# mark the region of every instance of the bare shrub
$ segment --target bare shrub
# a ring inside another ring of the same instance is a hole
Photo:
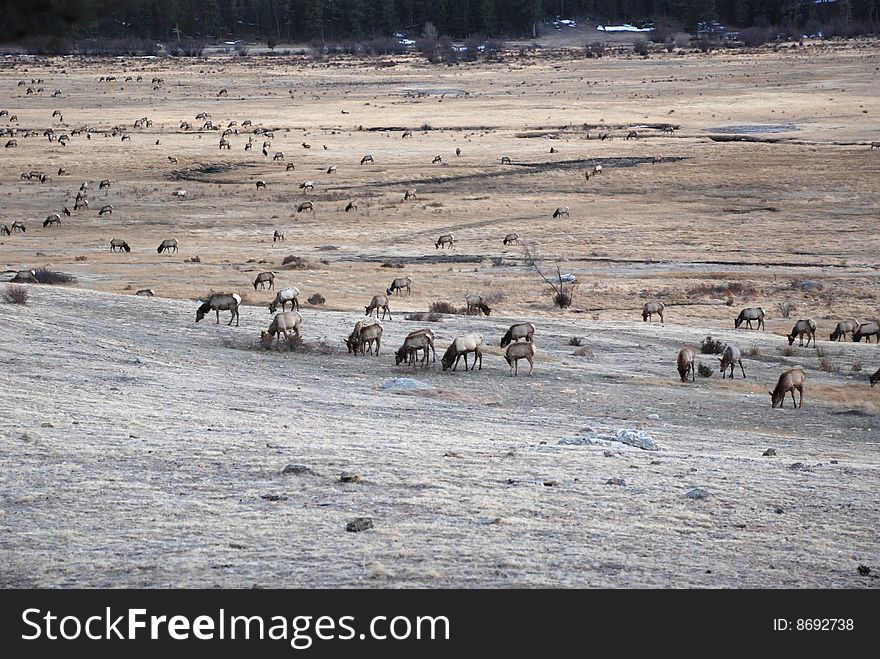
[[[319,293],[312,294],[307,300],[308,304],[315,306],[319,306],[325,304],[326,300],[324,296]]]
[[[701,377],[706,378],[711,377],[714,372],[712,368],[700,362],[697,366],[697,374]]]
[[[196,255],[195,255],[184,259],[185,264],[186,263],[200,263],[201,261],[200,256]]]
[[[441,322],[441,316],[439,313],[429,312],[415,312],[406,315],[404,319],[408,320],[422,322]]]
[[[861,361],[859,359],[855,359],[852,363],[851,367],[851,371],[854,372],[858,372],[862,371],[863,366]]]
[[[593,354],[588,348],[584,347],[580,347],[571,354],[574,356],[582,357],[589,356],[593,356]]]
[[[747,349],[746,354],[751,357],[757,357],[761,355],[760,347],[752,345],[754,346],[751,346]]]
[[[569,291],[557,291],[553,297],[554,305],[562,309],[570,307],[572,303],[572,293],[569,289]]]
[[[775,35],[772,29],[757,26],[747,28],[740,30],[738,38],[745,45],[749,47],[756,47],[764,44],[774,39]]]
[[[87,260],[87,257],[84,255],[79,255],[74,258],[75,262],[83,262]]]
[[[310,260],[306,258],[293,255],[287,255],[282,262],[282,266],[289,269],[298,269],[302,270],[311,269],[312,265]]]
[[[599,41],[595,41],[585,46],[586,54],[586,58],[601,58],[605,53],[605,44]]]
[[[721,340],[715,339],[708,335],[705,340],[701,341],[701,353],[706,354],[722,354],[725,348],[725,344]]]
[[[386,262],[382,263],[381,267],[386,268],[396,268],[400,269],[404,268],[404,264],[400,263],[397,263]]]
[[[647,57],[649,53],[649,50],[647,41],[643,39],[637,39],[633,44],[633,52],[638,55],[643,57]]]
[[[8,284],[5,288],[3,296],[7,303],[24,305],[27,304],[29,297],[29,293],[26,287],[16,284]]]
[[[783,318],[789,318],[792,313],[796,312],[797,308],[795,304],[787,299],[777,304],[777,306]]]
[[[43,284],[48,284],[52,285],[57,284],[69,284],[76,283],[76,279],[74,276],[64,273],[49,270],[47,267],[34,269],[34,275],[37,282]]]
[[[796,351],[794,347],[792,346],[785,346],[780,349],[781,354],[784,356],[789,357],[794,355]]]
[[[827,350],[822,346],[817,345],[816,348],[816,355],[821,358],[827,356],[828,354]]]
[[[839,369],[831,360],[826,357],[822,357],[819,362],[820,370],[828,372],[837,372]]]

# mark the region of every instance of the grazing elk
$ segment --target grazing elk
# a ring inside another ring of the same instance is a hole
[[[504,245],[515,244],[519,244],[520,237],[518,233],[510,233],[505,236],[503,243]]]
[[[111,183],[109,179],[105,179],[100,182],[99,186],[99,190],[109,189],[111,187]]]
[[[879,344],[880,342],[880,324],[877,320],[860,324],[858,328],[852,333],[852,340],[855,342],[860,342],[862,338],[865,338],[866,342],[870,344],[870,337],[875,336]]]
[[[652,321],[653,314],[657,314],[660,318],[661,324],[664,323],[663,313],[665,308],[662,302],[647,302],[643,307],[642,311],[643,321]]]
[[[584,171],[585,179],[588,180],[594,176],[602,173],[602,165],[596,165],[595,167],[589,168]]]
[[[361,321],[358,321],[348,339],[344,340],[350,353],[357,355],[359,351],[362,354],[374,354],[378,356],[380,349],[383,329],[381,325],[378,321],[365,324]],[[373,345],[374,341],[376,345],[375,354],[373,351]]]
[[[470,370],[473,370],[479,359],[479,368],[481,371],[482,363],[482,353],[480,349],[483,342],[483,337],[478,334],[470,334],[456,338],[446,351],[441,359],[442,370],[445,371],[451,367],[453,371],[456,369],[460,359],[464,356],[465,370],[468,370],[467,354],[474,353],[474,359]]]
[[[872,142],[870,146],[870,149],[880,149],[880,142]]]
[[[274,289],[274,281],[277,273],[271,271],[268,272],[263,272],[258,274],[253,283],[254,289],[256,292],[258,283],[261,289],[265,288],[268,282],[268,289],[270,290]]]
[[[770,392],[772,409],[783,408],[786,394],[790,392],[795,409],[803,406],[803,387],[806,376],[804,371],[800,368],[794,368],[782,373],[774,390]],[[800,404],[795,399],[795,389],[799,392]]]
[[[523,338],[526,342],[532,341],[535,330],[535,326],[529,322],[524,322],[511,325],[500,341],[500,347],[504,348],[508,345]]]
[[[370,163],[374,163],[374,159],[373,156],[368,154],[368,155],[363,156],[362,160],[361,158],[360,164],[362,165],[368,162]]]
[[[358,206],[356,201],[350,201],[345,208],[345,212],[350,212],[358,209]]]
[[[746,323],[748,329],[752,329],[752,321],[757,321],[757,330],[764,330],[764,311],[760,308],[745,308],[740,311],[738,316],[735,320],[735,329],[739,328],[741,324]]]
[[[288,287],[277,291],[277,292],[274,300],[269,304],[269,312],[274,313],[280,305],[282,313],[285,310],[286,304],[290,302],[291,310],[298,310],[300,306],[298,301],[298,297],[300,293],[299,289],[295,287]]]
[[[510,158],[506,156],[502,156],[501,159],[501,165],[508,164],[508,165],[512,164]]]
[[[58,213],[54,213],[54,214],[47,216],[43,223],[43,229],[56,224],[60,225],[62,223],[60,215]]]
[[[178,252],[178,241],[175,239],[166,239],[161,242],[156,251],[161,254],[164,251],[169,254]]]
[[[219,310],[231,311],[231,317],[228,325],[232,325],[233,319],[239,327],[239,307],[242,301],[241,297],[237,294],[220,293],[216,293],[211,295],[207,301],[203,302],[196,312],[196,322],[201,321],[210,310],[216,311],[217,323],[219,325]]]
[[[88,200],[77,195],[74,206],[74,211],[78,210],[82,207],[88,208],[89,204]]]
[[[337,167],[334,165],[330,165],[326,171],[327,174],[335,173],[337,171]]]
[[[11,235],[11,232],[9,227],[5,224],[0,224],[0,235]]]
[[[514,376],[518,374],[518,361],[521,359],[526,359],[530,365],[528,376],[532,376],[534,355],[536,354],[536,346],[533,340],[525,343],[511,343],[507,348],[505,354],[505,358],[510,367],[510,371],[509,375]]]
[[[172,192],[172,196],[179,198],[177,199],[182,199],[186,197],[188,193],[185,189],[181,188],[177,189]]]
[[[407,277],[395,278],[386,291],[386,295],[392,295],[395,291],[400,295],[402,290],[406,289],[408,297],[411,292],[412,278],[408,276]]]
[[[373,311],[375,311],[377,319],[379,315],[379,309],[382,308],[382,319],[384,320],[386,312],[390,320],[393,320],[389,306],[389,301],[387,295],[374,295],[369,305],[365,305],[365,316],[372,316]]]
[[[681,349],[678,354],[677,361],[677,368],[682,382],[686,382],[688,374],[690,373],[692,382],[695,380],[695,361],[696,353],[694,348],[688,346]]]
[[[314,214],[314,206],[312,201],[307,201],[305,202],[301,203],[297,206],[296,213],[305,212],[310,212]]]
[[[273,161],[279,161],[279,160],[283,161],[285,157],[283,152],[276,152],[273,157]],[[264,155],[268,155],[267,149],[263,149]]]
[[[255,183],[257,191],[258,190],[263,189],[267,189],[267,186],[264,180],[257,180]]]
[[[852,319],[839,322],[834,330],[830,335],[830,341],[839,341],[846,338],[846,334],[855,332],[858,328],[860,324],[858,320]]]
[[[800,338],[799,346],[804,346],[803,339],[805,334],[807,337],[807,348],[812,340],[814,347],[816,347],[816,337],[815,337],[817,326],[816,322],[812,319],[800,319],[795,324],[790,334],[787,336],[789,345],[793,345],[795,338]]]
[[[19,232],[26,233],[26,226],[20,221],[14,221],[11,226],[11,232]]]
[[[555,219],[556,218],[564,216],[565,218],[570,216],[570,207],[558,207],[554,212],[552,217]]]
[[[405,339],[403,345],[399,348],[395,354],[395,363],[398,365],[405,361],[410,365],[415,366],[419,350],[424,352],[422,359],[422,364],[426,366],[428,362],[429,353],[433,353],[433,361],[436,361],[436,352],[434,346],[434,342],[435,336],[432,330],[426,328],[410,332]]]
[[[873,387],[876,382],[880,381],[880,369],[878,369],[874,374],[869,377],[869,381],[871,386]]]
[[[280,340],[283,333],[287,340],[289,347],[293,345],[294,340],[300,336],[300,325],[302,322],[302,316],[296,311],[291,310],[277,314],[266,331],[261,331],[261,347],[265,349],[270,348],[273,337],[276,339],[276,349],[280,348]]]
[[[225,138],[221,138],[219,142],[219,149],[221,150],[225,148],[229,151],[231,149],[231,145],[230,141]]]
[[[295,163],[289,162],[291,163],[287,163],[286,166],[285,171],[288,171],[295,170]]]
[[[633,130],[632,130],[627,133],[625,140],[635,139],[639,139],[639,135],[637,131]]]
[[[275,229],[274,231],[273,238],[273,243],[280,240],[284,242],[285,238],[283,231],[279,229]]]
[[[67,216],[70,217],[72,214],[69,208],[65,206],[62,209],[62,213]]]
[[[736,347],[731,345],[727,345],[722,355],[719,359],[721,368],[722,379],[724,379],[727,369],[730,368],[730,379],[734,378],[735,365],[740,365],[744,379],[746,377],[741,358],[741,351]]]
[[[442,158],[440,155],[436,155],[432,161],[432,164],[442,163]]]
[[[470,314],[476,312],[478,316],[481,312],[487,316],[489,316],[491,311],[490,307],[485,303],[482,296],[474,294],[466,294],[465,299],[467,307],[467,313]]]
[[[117,249],[122,250],[130,253],[131,249],[127,242],[121,239],[112,239],[110,242],[110,251],[113,252],[117,251]]]
[[[453,234],[442,234],[435,243],[435,249],[439,248],[443,248],[445,249],[447,245],[451,248],[455,248],[454,247],[455,240]]]
[[[408,130],[405,130],[402,134],[401,138],[404,139],[413,137],[412,131]]]
[[[667,135],[673,135],[675,130],[675,127],[671,125],[668,125],[663,128],[662,134]]]
[[[311,191],[314,189],[314,185],[313,181],[305,181],[299,185],[299,189],[304,190]]]
[[[57,174],[58,176],[67,175],[68,173],[68,171],[63,167],[59,167]]]
[[[112,204],[108,204],[103,206],[102,207],[99,211],[99,216],[104,216],[102,215],[108,214],[112,215],[113,208]]]
[[[417,198],[416,191],[413,187],[412,189],[405,190],[404,201],[408,201],[408,200]]]
[[[17,146],[17,140],[13,139],[11,139],[6,142],[5,147],[6,148],[13,148]]]

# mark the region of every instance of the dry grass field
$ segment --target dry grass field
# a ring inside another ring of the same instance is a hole
[[[0,224],[25,223],[27,232],[0,236],[3,269],[49,268],[76,276],[76,286],[30,286],[27,305],[0,303],[0,438],[0,585],[32,587],[331,587],[877,587],[857,566],[878,572],[880,393],[867,379],[880,365],[880,346],[827,341],[838,319],[880,317],[880,151],[869,146],[880,138],[880,42],[858,41],[793,48],[585,59],[582,52],[510,51],[500,61],[444,67],[413,57],[315,61],[306,56],[212,57],[205,59],[5,59],[0,62],[0,110],[0,129],[17,128],[17,145],[0,152]],[[467,292],[491,296],[492,316],[447,315],[434,324],[439,353],[460,333],[480,332],[487,343],[481,372],[395,367],[392,353],[417,323],[404,317],[442,300],[462,307]],[[276,270],[276,285],[326,297],[324,306],[302,304],[304,345],[294,351],[258,350],[273,293],[251,287],[256,274]],[[393,298],[380,357],[350,357],[342,342],[368,302],[397,276],[413,277],[412,295]],[[709,335],[742,348],[747,379],[720,380],[716,356],[698,355],[715,373],[680,384],[674,356]],[[533,376],[509,377],[498,341],[510,322],[535,322],[538,355]],[[213,291],[238,292],[244,299],[240,327],[194,322],[197,300]],[[782,371],[796,364],[808,372],[804,409],[771,410],[768,393]],[[559,443],[588,431],[639,429],[653,437],[661,450]],[[526,247],[546,273],[573,273],[578,280],[571,309],[554,309],[551,290],[526,261]],[[788,346],[785,335],[802,316],[818,322],[819,350]],[[747,305],[767,311],[767,332],[734,331],[733,317]],[[86,180],[90,205],[43,229],[44,218],[69,206]],[[665,324],[641,322],[641,305],[656,298],[667,304]],[[421,392],[382,388],[402,376],[431,385]],[[355,517],[372,517],[374,529],[349,534],[345,524]],[[274,133],[265,158],[262,136],[241,125],[246,119]],[[51,126],[57,135],[88,126],[63,145],[42,135]],[[166,237],[179,240],[179,254],[156,254]],[[234,121],[231,149],[219,149],[221,131]],[[455,234],[454,250],[434,248],[441,233]],[[129,242],[131,253],[109,252],[114,237]],[[19,177],[33,169],[52,176],[44,183]],[[305,260],[300,270],[281,266],[290,254]],[[523,245],[501,245],[509,232],[519,232]],[[308,473],[282,474],[291,463],[305,464]],[[705,500],[685,496],[697,486],[711,493]],[[586,181],[583,171],[597,164],[603,172]],[[559,206],[571,207],[569,218],[551,218]],[[313,201],[315,213],[295,212],[303,201]],[[339,482],[343,471],[361,476],[359,482]],[[203,111],[221,130],[204,129]]]

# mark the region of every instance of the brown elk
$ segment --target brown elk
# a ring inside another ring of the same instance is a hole
[[[535,330],[535,326],[529,322],[523,322],[511,325],[500,341],[500,347],[504,348],[513,342],[517,342],[520,338],[528,342],[532,341]]]
[[[161,242],[157,249],[158,254],[164,251],[169,254],[173,252],[175,253],[178,252],[178,241],[175,239],[166,239]]]
[[[54,213],[46,218],[43,223],[43,229],[56,224],[60,225],[62,223],[60,215],[58,213]]]
[[[429,353],[433,353],[433,361],[436,361],[436,352],[434,348],[434,342],[435,336],[432,330],[426,328],[410,332],[405,339],[403,345],[399,348],[395,354],[395,363],[398,365],[405,361],[412,366],[416,366],[416,360],[419,351],[424,351],[422,359],[422,364],[427,366]]]
[[[510,158],[506,156],[502,156],[501,159],[501,165],[508,164],[508,165],[512,164]]]
[[[552,217],[555,219],[556,218],[564,216],[565,218],[570,216],[570,207],[558,207],[554,212]]]
[[[275,229],[274,232],[273,239],[273,243],[279,240],[284,241],[285,239],[283,231],[279,229]]]
[[[811,340],[816,348],[816,333],[817,325],[815,321],[811,319],[800,319],[795,324],[790,334],[787,335],[789,345],[793,345],[795,338],[800,338],[799,346],[804,346],[803,339],[805,334],[807,337],[807,342],[806,347],[809,347]]]
[[[357,210],[358,206],[356,201],[350,201],[345,208],[345,212],[350,212],[352,211]]]
[[[417,198],[416,191],[413,187],[412,189],[405,190],[404,201],[408,201],[408,200]]]
[[[276,315],[267,330],[261,332],[261,347],[268,350],[274,337],[276,341],[276,349],[280,348],[280,340],[283,333],[288,342],[288,345],[292,346],[295,339],[300,337],[300,325],[302,321],[301,315],[296,311],[291,311],[283,312]]]
[[[113,252],[117,251],[117,249],[122,250],[130,253],[131,249],[127,242],[121,239],[112,239],[110,242],[110,251]]]
[[[395,278],[386,291],[386,295],[392,295],[395,291],[400,295],[405,288],[409,296],[411,292],[412,278],[408,276],[407,277]]]
[[[800,368],[794,368],[782,373],[774,390],[770,392],[772,408],[783,408],[786,395],[790,391],[794,407],[797,408],[803,406],[803,387],[806,376],[804,371]],[[799,392],[800,404],[795,400],[795,389]]]
[[[374,159],[373,156],[368,154],[368,155],[363,156],[362,160],[361,158],[360,164],[362,165],[368,162],[370,163],[374,163]]]
[[[505,236],[503,243],[504,245],[515,244],[519,244],[520,237],[518,233],[510,233]]]
[[[460,359],[464,356],[465,370],[468,370],[467,354],[474,353],[474,360],[470,370],[474,370],[479,359],[479,368],[481,371],[482,363],[482,353],[480,349],[483,342],[483,337],[478,334],[470,334],[456,338],[446,351],[441,359],[442,370],[445,371],[451,367],[453,371],[456,369]]]
[[[839,322],[834,330],[830,335],[830,341],[838,341],[846,338],[847,333],[852,333],[857,330],[860,324],[858,320],[852,319]]]
[[[643,307],[642,315],[643,317],[643,321],[651,321],[653,314],[657,314],[660,318],[661,324],[664,324],[664,319],[663,314],[665,307],[662,302],[648,302]]]
[[[879,344],[880,342],[880,323],[877,321],[872,321],[863,323],[852,333],[852,342],[860,342],[864,338],[868,344],[870,342],[870,337],[875,336]]]
[[[482,296],[474,294],[466,294],[465,299],[467,307],[467,313],[470,314],[476,312],[478,316],[481,312],[487,316],[489,316],[491,312],[490,307],[485,302]]]
[[[514,376],[518,374],[518,361],[521,359],[526,359],[530,366],[528,375],[531,376],[533,371],[534,359],[536,352],[536,346],[534,341],[530,341],[523,343],[511,343],[507,348],[505,354],[505,358],[510,367],[510,371],[509,375]]]
[[[275,298],[269,305],[269,312],[274,313],[280,305],[282,312],[285,310],[286,304],[290,302],[291,310],[298,310],[300,305],[299,304],[298,299],[300,292],[298,288],[294,287],[289,287],[277,291]]]
[[[301,203],[297,206],[296,213],[305,212],[310,212],[314,214],[314,206],[312,201],[307,201],[305,202]]]
[[[719,359],[721,368],[722,379],[724,379],[727,369],[730,368],[730,379],[734,378],[735,365],[740,365],[744,379],[746,377],[741,358],[740,350],[736,347],[731,345],[727,345],[722,355]]]
[[[112,215],[113,208],[112,204],[108,204],[103,206],[102,207],[99,211],[99,215],[102,216],[106,214],[108,214]]]
[[[391,314],[387,295],[374,295],[369,305],[365,305],[365,316],[372,316],[374,310],[378,319],[379,314],[379,309],[382,308],[382,319],[384,320],[386,312],[390,320],[393,320]]]
[[[261,289],[265,288],[268,282],[268,289],[270,290],[274,289],[274,281],[277,273],[271,271],[268,272],[263,272],[258,274],[253,283],[254,290],[256,291],[259,283]]]
[[[264,180],[256,180],[255,185],[257,190],[263,189],[267,189],[267,186]]]
[[[740,311],[738,316],[735,320],[735,329],[738,329],[744,321],[747,325],[748,329],[752,329],[752,321],[757,321],[757,330],[764,330],[764,320],[765,314],[761,308],[745,308]]]
[[[874,386],[876,382],[880,381],[880,368],[878,368],[878,370],[872,375],[869,378],[870,385],[873,387]]]
[[[696,351],[691,347],[684,347],[679,351],[677,359],[677,368],[682,382],[686,382],[688,374],[692,375],[690,380],[695,381],[695,361]]]
[[[11,226],[11,232],[19,232],[26,233],[26,226],[20,221],[14,221]]]
[[[451,248],[455,248],[454,247],[455,240],[453,234],[442,234],[435,243],[435,249],[439,248],[443,248],[445,249],[447,245]]]
[[[233,319],[239,327],[239,307],[242,301],[241,297],[238,294],[216,293],[210,296],[208,300],[203,302],[197,310],[196,315],[196,322],[200,322],[210,310],[215,310],[217,318],[217,324],[219,324],[219,310],[231,311],[231,317],[228,325],[232,325]]]

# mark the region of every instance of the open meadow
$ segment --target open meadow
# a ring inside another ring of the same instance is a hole
[[[880,390],[867,380],[880,366],[880,344],[828,341],[838,321],[880,319],[880,150],[879,41],[861,40],[779,48],[585,58],[583,50],[506,50],[498,60],[441,67],[414,55],[316,60],[306,55],[180,58],[3,58],[0,62],[0,145],[0,226],[22,221],[27,230],[0,236],[3,271],[45,267],[77,278],[71,286],[27,284],[28,304],[0,303],[0,586],[17,587],[877,587],[880,467]],[[275,288],[299,287],[303,341],[292,350],[259,349],[274,293],[251,285],[264,270],[276,272]],[[391,297],[379,356],[349,354],[343,342],[373,296],[407,275],[413,292]],[[535,323],[536,365],[510,378],[499,340],[518,320]],[[441,371],[440,357],[453,338],[473,331],[485,337],[481,371]],[[410,330],[430,326],[436,334],[437,362],[427,367],[395,366],[394,353]],[[807,373],[803,408],[771,409],[769,392],[783,371],[797,366]],[[708,335],[741,349],[746,377],[722,380],[717,355],[700,353]],[[435,321],[406,319],[440,301],[461,308],[468,292],[485,296],[492,315],[443,314]],[[239,326],[227,326],[228,311],[195,323],[196,308],[213,291],[242,297]],[[558,269],[577,278],[571,306],[560,311],[537,269],[554,278]],[[675,357],[688,344],[712,374],[681,383]],[[816,320],[818,347],[789,346],[786,336],[800,317]],[[745,306],[766,311],[766,331],[734,330],[734,317]],[[596,438],[636,429],[657,443],[654,451]],[[663,301],[665,323],[642,321],[642,305]],[[73,210],[76,193],[87,180],[89,207]],[[373,529],[347,533],[347,523],[371,517]],[[177,239],[178,253],[156,253],[165,239]],[[110,252],[110,239],[124,239],[132,251]],[[438,236],[452,233],[454,248],[438,249]]]

